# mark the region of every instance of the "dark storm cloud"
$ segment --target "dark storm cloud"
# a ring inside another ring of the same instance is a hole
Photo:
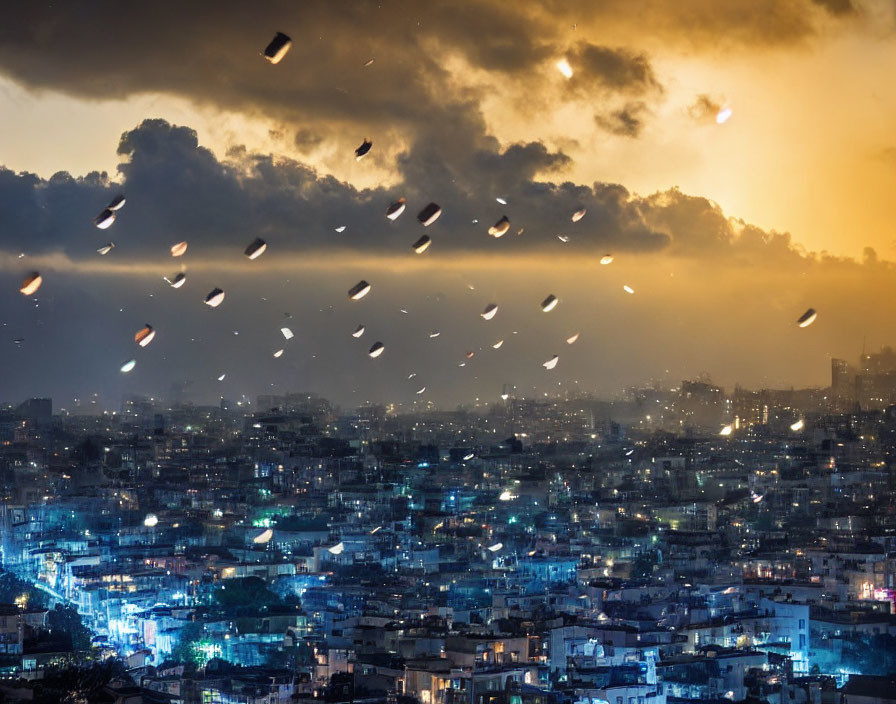
[[[732,0],[722,3],[709,0],[584,3],[571,4],[552,1],[521,3],[479,0],[457,3],[450,0],[336,3],[325,1],[247,3],[238,1],[126,3],[98,0],[47,4],[16,0],[4,3],[4,21],[0,26],[0,68],[24,83],[97,98],[121,97],[140,91],[167,91],[226,106],[268,109],[288,113],[355,109],[368,118],[400,105],[411,113],[431,103],[430,87],[442,77],[441,58],[455,52],[477,67],[506,74],[524,73],[565,49],[563,44],[572,24],[581,25],[581,30],[615,36],[617,24],[637,29],[639,35],[719,43],[732,41],[776,43],[812,34],[819,5],[838,16],[850,10],[849,0]],[[649,66],[640,64],[635,53],[581,43],[575,51],[606,84],[651,79]],[[281,65],[272,70],[259,53],[277,30],[287,32],[295,42]],[[606,74],[622,68],[624,77]]]
[[[23,1],[6,5],[6,20],[0,26],[0,69],[26,85],[100,99],[125,97],[137,92],[156,91],[177,94],[199,102],[247,112],[262,111],[276,119],[326,119],[341,122],[364,122],[371,128],[425,126],[430,108],[452,97],[442,62],[454,53],[464,57],[475,66],[504,73],[529,71],[552,53],[552,28],[532,23],[524,12],[504,3],[474,2],[387,2],[381,7],[373,2],[335,3],[329,1],[248,3],[232,1],[210,3],[165,1],[156,3],[71,2],[50,8]],[[282,63],[272,68],[259,54],[276,29],[293,37],[293,47]],[[368,67],[363,66],[372,57],[376,61]]]
[[[570,52],[568,60],[575,72],[569,84],[574,88],[582,91],[609,90],[625,93],[640,94],[661,89],[647,55],[622,48],[613,48],[586,43],[580,43]]]
[[[149,119],[120,138],[120,183],[112,183],[104,173],[76,179],[62,172],[45,181],[33,175],[0,170],[0,249],[9,254],[63,253],[73,260],[97,259],[96,248],[111,239],[117,244],[109,260],[146,257],[165,260],[171,244],[185,239],[190,245],[188,257],[216,257],[227,251],[240,252],[254,237],[263,237],[275,253],[329,253],[387,256],[406,254],[422,231],[412,214],[432,200],[440,204],[445,214],[426,232],[434,239],[432,254],[486,253],[495,256],[557,251],[557,235],[571,236],[576,251],[588,257],[613,252],[664,252],[697,259],[799,260],[806,257],[785,234],[765,231],[727,217],[714,202],[673,189],[645,197],[633,194],[619,184],[597,183],[587,187],[558,179],[569,158],[536,142],[500,147],[496,140],[467,126],[458,129],[468,139],[455,150],[424,139],[399,158],[400,183],[393,187],[360,190],[298,162],[234,149],[224,161],[199,144],[194,130]],[[97,231],[91,220],[119,190],[127,194],[127,204],[110,230]],[[522,236],[506,235],[499,243],[485,234],[488,226],[503,215],[510,217],[512,233],[524,227]],[[407,197],[410,211],[393,223],[384,218],[387,206],[399,196]],[[580,223],[570,224],[570,215],[583,207],[588,214]]]
[[[717,204],[706,198],[687,195],[676,188],[644,198],[642,211],[646,224],[661,231],[676,233],[670,245],[670,252],[677,255],[707,259],[726,257],[733,261],[744,260],[751,263],[779,265],[812,260],[811,256],[792,243],[790,234],[764,230],[734,218],[726,216]]]
[[[0,30],[0,71],[32,89],[50,89],[92,99],[114,99],[147,92],[170,93],[210,107],[267,117],[283,129],[293,129],[297,151],[306,153],[328,143],[351,150],[366,136],[375,142],[373,161],[391,158],[407,144],[422,157],[422,142],[430,141],[447,151],[459,152],[484,133],[477,125],[480,94],[465,87],[444,66],[462,67],[454,57],[489,73],[492,80],[509,80],[535,94],[558,75],[548,68],[554,59],[567,54],[575,69],[566,96],[575,100],[599,91],[603,98],[637,96],[641,102],[659,100],[663,91],[647,54],[636,44],[657,38],[711,48],[728,43],[773,44],[799,40],[813,33],[816,16],[825,12],[808,0],[737,0],[720,4],[706,0],[670,3],[653,0],[635,5],[621,1],[574,5],[553,2],[513,3],[485,0],[457,3],[450,0],[336,3],[325,0],[265,2],[195,2],[115,3],[105,0],[44,4],[20,0],[6,3]],[[617,104],[598,113],[605,130],[634,137],[645,117]],[[260,54],[276,30],[292,36],[293,48],[281,63],[271,67]]]
[[[647,111],[647,105],[643,102],[639,101],[627,104],[621,108],[605,113],[595,115],[595,122],[600,128],[618,136],[635,137],[639,136],[644,126],[644,122]]]
[[[92,221],[115,194],[106,175],[94,172],[76,179],[62,171],[45,180],[29,173],[17,174],[0,166],[0,239],[3,249],[10,251],[69,251],[93,232],[97,233],[96,240],[107,237],[93,226]]]
[[[97,173],[78,180],[61,173],[46,181],[29,174],[0,173],[0,236],[6,251],[23,249],[31,253],[62,251],[74,258],[96,257],[95,248],[109,237],[116,242],[116,256],[164,256],[172,243],[187,239],[192,251],[243,247],[256,236],[264,237],[275,251],[335,250],[386,253],[404,251],[419,235],[419,225],[408,214],[394,224],[385,220],[385,207],[400,194],[408,198],[412,209],[435,199],[446,212],[431,233],[440,251],[481,250],[491,243],[484,230],[500,208],[493,198],[501,194],[512,202],[507,211],[515,222],[532,230],[529,236],[508,240],[509,251],[536,248],[552,240],[555,227],[577,208],[586,206],[593,215],[585,236],[595,246],[639,250],[653,250],[664,245],[666,237],[646,226],[625,188],[600,184],[592,188],[536,181],[537,174],[555,171],[568,163],[565,155],[549,152],[541,143],[516,144],[502,150],[495,140],[483,137],[449,159],[431,142],[422,143],[399,159],[403,183],[397,188],[360,190],[295,161],[233,150],[232,160],[223,162],[199,145],[195,131],[151,119],[123,135],[119,146],[121,183],[113,185]],[[127,193],[128,201],[113,227],[102,233],[93,226],[92,219],[118,189]],[[344,233],[334,233],[334,227],[346,225]]]
[[[316,0],[299,3],[196,2],[114,3],[108,0],[46,4],[21,1],[6,2],[4,22],[0,23],[0,70],[30,88],[46,88],[93,99],[123,98],[136,93],[163,92],[229,110],[266,115],[276,121],[302,126],[296,131],[299,149],[309,149],[324,132],[333,134],[349,125],[362,131],[350,139],[390,130],[413,135],[432,134],[435,114],[447,103],[464,104],[467,100],[443,66],[456,55],[475,67],[534,89],[544,83],[544,68],[554,59],[566,54],[575,67],[571,96],[594,90],[635,95],[660,94],[659,82],[644,50],[624,44],[629,39],[649,41],[652,36],[712,46],[729,42],[776,43],[811,35],[818,9],[811,1],[738,0],[721,4],[707,0],[672,3],[655,1],[634,5],[623,1],[575,5],[548,2],[517,4],[484,0],[456,3],[449,0],[339,3]],[[259,54],[275,31],[286,31],[294,40],[290,53],[278,66],[270,66]],[[832,9],[841,8],[844,0],[828,0]],[[570,41],[588,31],[588,41]]]

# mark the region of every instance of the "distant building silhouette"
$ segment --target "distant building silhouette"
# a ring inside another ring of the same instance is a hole
[[[882,409],[896,402],[896,350],[890,347],[884,347],[878,353],[861,354],[858,369],[842,359],[831,359],[831,394],[833,404],[844,411],[856,406],[863,410],[877,410]]]
[[[49,420],[52,416],[52,399],[48,398],[31,398],[18,405],[14,411],[16,416],[24,420],[36,422]]]

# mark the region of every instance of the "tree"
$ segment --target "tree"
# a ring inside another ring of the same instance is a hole
[[[70,638],[72,652],[90,650],[92,632],[84,625],[80,615],[74,607],[57,603],[54,609],[49,611],[47,617],[48,628],[52,634],[65,634]]]
[[[13,573],[0,569],[0,603],[12,604],[24,594],[27,598],[27,605],[42,608],[46,606],[48,602],[48,598],[46,594],[38,589],[31,583],[21,579]]]
[[[46,673],[43,679],[35,683],[33,703],[38,704],[72,704],[85,701],[99,701],[100,690],[114,680],[121,680],[132,683],[127,673],[124,663],[116,659],[110,659],[100,663],[95,663],[88,667],[70,667]]]
[[[214,592],[214,599],[219,605],[227,607],[248,606],[260,607],[283,603],[281,598],[276,594],[268,589],[266,582],[262,579],[257,577],[248,577],[244,578],[230,579]]]
[[[188,663],[195,662],[195,653],[196,647],[205,637],[203,625],[201,622],[191,622],[186,623],[180,631],[178,643],[172,650],[171,657],[175,660],[182,663]]]
[[[638,554],[631,564],[631,578],[641,578],[650,577],[653,573],[653,568],[658,562],[658,555],[656,550],[649,550]]]

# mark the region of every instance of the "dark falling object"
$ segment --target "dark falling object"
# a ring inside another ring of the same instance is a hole
[[[254,260],[263,254],[267,246],[266,242],[262,238],[257,238],[245,249],[244,253],[250,260]]]
[[[437,204],[432,202],[420,211],[417,217],[419,222],[425,226],[427,226],[435,222],[441,214],[441,207]]]
[[[431,238],[426,235],[422,235],[412,246],[417,254],[422,254],[430,246],[431,242]]]
[[[362,143],[355,151],[356,160],[360,160],[362,158],[369,152],[372,147],[372,141],[370,141],[365,138]]]
[[[267,60],[273,64],[279,63],[292,46],[291,38],[287,35],[281,32],[277,32],[275,36],[267,46],[264,51],[264,55]]]

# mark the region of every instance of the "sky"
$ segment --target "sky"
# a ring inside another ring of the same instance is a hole
[[[74,409],[90,398],[114,410],[125,397],[253,400],[260,393],[312,390],[348,407],[374,401],[407,408],[495,402],[506,384],[522,395],[619,392],[626,386],[709,376],[723,386],[827,386],[832,357],[855,360],[862,349],[894,344],[892,193],[896,192],[896,84],[896,5],[880,0],[681,0],[394,2],[225,2],[11,4],[0,30],[0,297],[0,401],[53,395],[57,407]],[[291,50],[274,66],[261,53],[278,30],[292,37]],[[128,199],[109,230],[95,228],[96,215],[120,192]],[[425,229],[415,216],[430,201],[442,206],[442,217]],[[36,271],[44,281],[31,297],[19,293],[23,278]],[[136,346],[133,335],[147,323],[158,333],[146,349]],[[346,292],[362,278],[373,285],[369,296],[352,302]],[[263,256],[251,261],[242,252],[258,236],[269,244]],[[408,208],[394,223],[384,216],[389,204],[403,196]],[[810,306],[819,312],[812,327],[798,328],[795,321]],[[487,232],[505,214],[512,226],[500,239]],[[216,286],[227,294],[217,309],[203,303]],[[425,254],[410,247],[424,233],[433,240]],[[550,293],[560,301],[548,314],[539,305]],[[354,150],[367,138],[374,146],[358,161]],[[175,290],[166,281],[182,271],[187,283]],[[172,258],[171,245],[186,240],[186,255]],[[492,302],[500,308],[491,321],[479,315]],[[379,340],[386,350],[373,360],[367,350]],[[557,69],[565,58],[571,77]]]

